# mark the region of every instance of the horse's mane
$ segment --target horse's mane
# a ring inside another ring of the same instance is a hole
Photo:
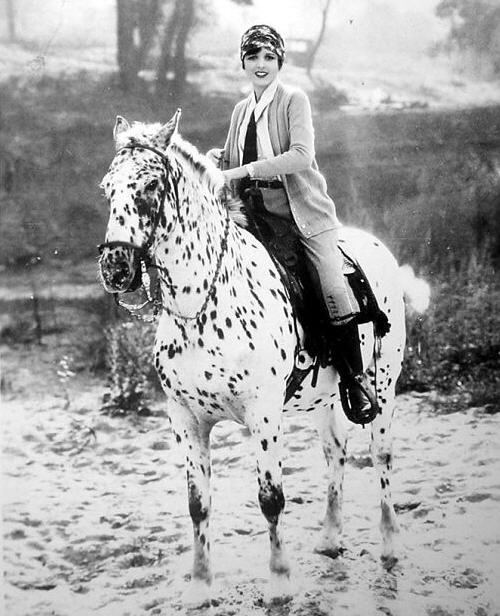
[[[216,192],[220,192],[224,184],[224,179],[221,172],[205,155],[201,154],[195,146],[181,137],[178,133],[175,133],[171,140],[170,146],[174,154],[179,157],[179,155],[199,177],[200,180],[206,182],[210,188]]]
[[[192,144],[185,140],[176,132],[172,137],[168,149],[170,149],[176,157],[187,163],[189,167],[199,178],[202,182],[206,182],[209,188],[217,192],[221,190],[224,184],[224,179],[219,169]],[[159,123],[153,123],[133,122],[129,129],[117,137],[117,150],[132,143],[150,145],[164,149],[157,142],[156,137],[163,125]]]
[[[205,182],[209,188],[221,196],[230,216],[235,223],[242,227],[248,227],[248,222],[243,203],[239,197],[232,197],[224,193],[224,179],[220,170],[192,144],[184,139],[176,131],[170,140],[169,148],[176,158],[187,164],[192,171],[199,177],[200,181]],[[118,135],[116,145],[118,149],[133,143],[160,147],[155,138],[162,127],[161,123],[153,123],[133,122],[128,130]]]

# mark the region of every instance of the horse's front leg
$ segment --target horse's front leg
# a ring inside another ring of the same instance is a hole
[[[346,431],[344,423],[339,420],[337,413],[341,411],[333,405],[329,408],[319,409],[315,415],[318,422],[318,430],[327,464],[329,478],[328,482],[325,517],[323,523],[322,536],[319,543],[315,548],[315,552],[334,558],[338,557],[343,551],[341,536],[343,528],[342,510],[343,500],[343,485],[346,456]],[[336,403],[340,403],[337,395]]]
[[[270,558],[270,570],[274,581],[288,579],[290,572],[290,568],[284,545],[283,530],[283,519],[285,500],[282,485],[282,429],[281,422],[282,412],[280,404],[274,407],[271,405],[264,411],[253,414],[249,425],[255,444],[256,450],[258,481],[258,497],[260,508],[268,523],[271,553]]]
[[[210,563],[209,523],[211,504],[210,487],[210,477],[211,473],[209,440],[211,425],[194,420],[187,422],[172,414],[171,417],[174,436],[185,457],[187,480],[188,504],[193,527],[193,560],[192,579],[194,583],[202,589],[210,585],[212,578]]]

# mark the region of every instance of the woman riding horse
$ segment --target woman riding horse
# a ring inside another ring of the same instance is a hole
[[[282,84],[279,77],[285,54],[283,39],[276,30],[266,25],[255,25],[244,33],[241,40],[240,55],[243,69],[252,86],[252,93],[234,108],[224,150],[212,149],[207,154],[223,171],[226,181],[245,201],[249,188],[260,189],[265,210],[290,221],[297,231],[306,256],[309,273],[319,300],[327,317],[327,337],[335,364],[348,395],[349,408],[344,410],[353,423],[366,424],[374,419],[379,410],[364,374],[356,315],[346,287],[342,270],[342,258],[338,248],[338,231],[340,224],[337,218],[334,203],[327,193],[326,181],[320,172],[315,157],[313,124],[308,96],[303,91]]]

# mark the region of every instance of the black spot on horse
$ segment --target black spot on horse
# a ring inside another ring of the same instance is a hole
[[[261,509],[264,515],[269,521],[276,522],[276,519],[283,509],[285,505],[285,500],[281,487],[270,485],[265,489],[261,488],[259,492],[259,501]]]

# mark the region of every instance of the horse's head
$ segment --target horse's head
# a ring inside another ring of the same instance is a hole
[[[106,292],[117,293],[134,290],[140,285],[140,259],[148,260],[148,254],[156,238],[157,228],[168,231],[173,226],[178,215],[175,195],[170,196],[166,193],[176,188],[169,180],[170,165],[166,151],[177,128],[181,110],[178,111],[166,125],[135,123],[131,126],[123,117],[117,116],[114,131],[116,154],[101,184],[110,208],[110,213],[105,242],[100,245],[100,273]]]

